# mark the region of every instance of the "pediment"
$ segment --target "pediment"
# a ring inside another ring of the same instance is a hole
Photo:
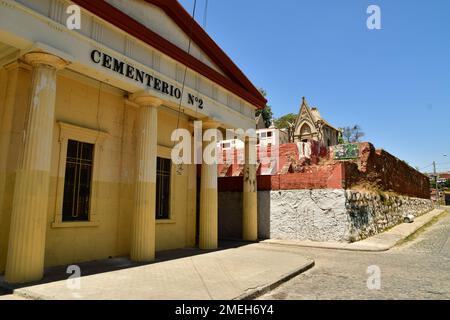
[[[299,131],[301,126],[305,123],[308,123],[313,131],[316,131],[316,128],[314,119],[311,113],[309,108],[305,102],[303,102],[300,109],[298,114],[295,128],[295,132]]]
[[[258,90],[234,63],[191,16],[177,0],[107,0],[101,1],[71,0],[87,10],[149,45],[175,60],[182,63],[195,72],[208,78],[258,108],[265,108],[267,101]],[[191,49],[188,55],[189,39],[191,37]]]
[[[162,9],[154,4],[144,0],[104,0],[151,30],[189,54],[207,65],[223,75],[229,78],[225,72],[195,43],[192,40],[189,48],[189,35]]]

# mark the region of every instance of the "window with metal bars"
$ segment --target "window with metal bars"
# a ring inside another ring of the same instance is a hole
[[[64,189],[63,208],[62,217],[63,215],[63,222],[80,221],[89,221],[90,200],[91,195],[94,148],[93,144],[86,143],[68,139]]]
[[[170,190],[171,168],[171,161],[172,160],[158,157],[157,160],[157,171],[156,194],[156,219],[170,219]]]

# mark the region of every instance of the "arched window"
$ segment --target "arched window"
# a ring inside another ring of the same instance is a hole
[[[303,124],[300,130],[300,136],[302,137],[311,135],[311,131],[312,131],[310,126],[309,125],[305,123],[306,124]]]

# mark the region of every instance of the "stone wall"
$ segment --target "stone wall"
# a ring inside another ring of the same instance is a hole
[[[409,214],[419,216],[434,208],[430,200],[383,193],[361,192],[352,190],[336,189],[315,189],[311,190],[292,190],[258,191],[258,235],[261,240],[269,238],[276,239],[349,242],[358,241],[382,232],[402,222],[404,215]],[[221,238],[239,238],[242,233],[242,195],[238,192],[219,192],[219,234]]]
[[[377,190],[426,199],[430,199],[430,191],[429,178],[404,162],[383,150],[376,150],[371,143],[361,143],[356,145],[358,153],[357,159],[343,161],[334,159],[334,150],[329,154],[324,154],[318,149],[308,158],[294,159],[300,155],[296,144],[280,145],[278,165],[283,169],[278,174],[268,175],[261,174],[261,167],[258,169],[257,191],[313,189],[354,189]],[[218,182],[219,191],[242,191],[243,182],[242,173],[243,166],[233,165],[219,170],[219,172],[225,171],[232,175],[220,175]]]
[[[425,175],[416,170],[403,161],[383,150],[376,150],[372,144],[368,143],[359,143],[359,156],[357,160],[341,162],[344,167],[343,189],[353,189],[360,186],[377,190],[389,191],[413,197],[428,199],[430,198],[430,189],[429,178]]]
[[[319,190],[295,190],[279,192],[271,192],[270,238],[321,241],[330,241],[351,242],[358,241],[382,232],[394,226],[403,222],[403,217],[407,214],[419,216],[427,212],[433,208],[432,202],[429,200],[384,193],[376,193],[337,189],[323,189]]]

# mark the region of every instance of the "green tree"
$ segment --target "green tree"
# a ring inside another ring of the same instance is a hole
[[[260,115],[262,115],[266,127],[270,127],[273,115],[272,109],[270,105],[267,104],[263,109],[260,109],[256,110],[255,115],[256,117]],[[267,97],[267,94],[265,90],[263,89],[259,89],[261,93],[264,97]]]
[[[294,126],[297,118],[297,115],[292,113],[289,113],[279,118],[275,119],[274,124],[275,122],[275,126],[279,129],[288,129],[293,126]]]
[[[288,134],[289,138],[289,141],[292,142],[294,141],[294,136],[295,124],[297,119],[297,115],[292,113],[289,113],[279,118],[275,119],[274,123],[277,129],[287,129]]]
[[[444,185],[446,189],[450,189],[450,179],[448,179],[445,183]]]
[[[347,142],[344,139],[343,134],[344,130],[343,128],[339,128],[338,137],[338,144],[344,144]]]

